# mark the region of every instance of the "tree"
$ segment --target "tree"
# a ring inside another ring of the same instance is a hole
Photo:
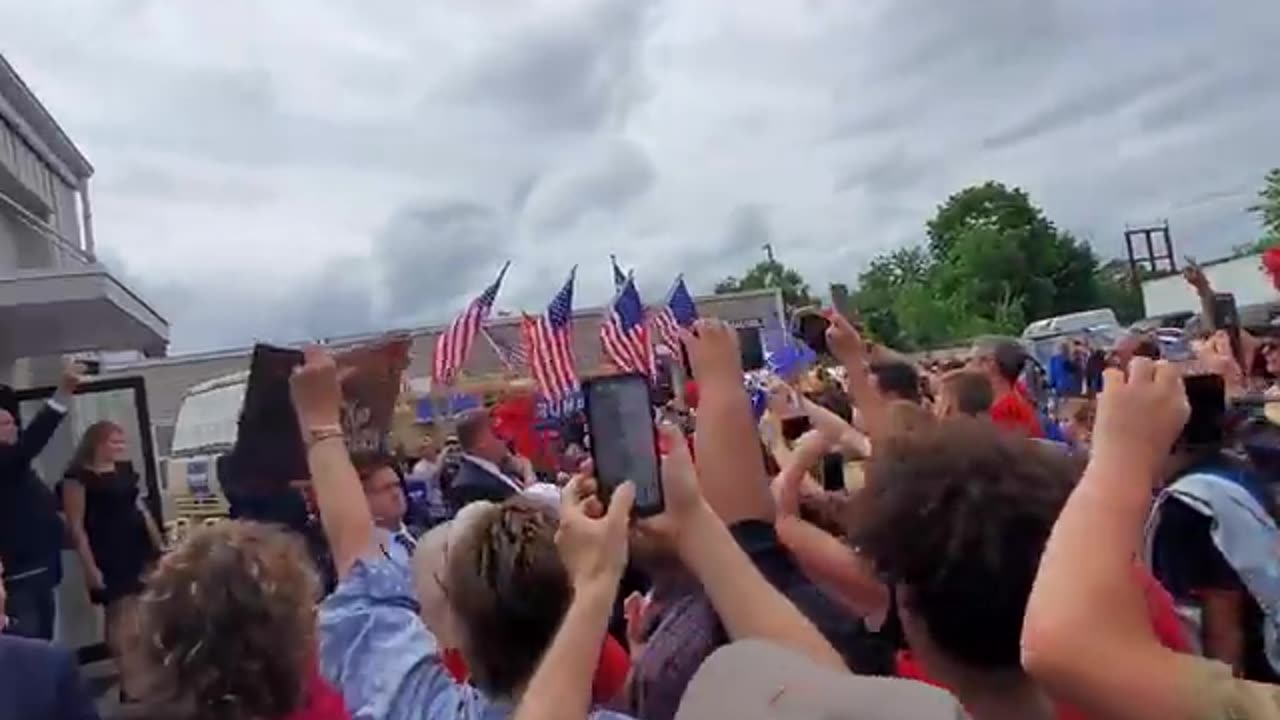
[[[1103,305],[1102,283],[1098,276],[1098,260],[1089,245],[1056,228],[1023,190],[989,182],[954,193],[926,225],[926,243],[877,256],[860,276],[853,302],[869,331],[880,341],[905,349],[932,347],[986,333],[1018,334],[1029,320]],[[1121,285],[1106,286],[1116,298],[1131,300]]]
[[[787,267],[775,260],[768,259],[755,264],[743,277],[729,276],[715,285],[714,292],[718,294],[775,288],[781,291],[784,305],[788,313],[797,308],[819,304],[817,299],[812,296],[808,285],[798,271]]]
[[[1264,229],[1264,235],[1256,245],[1258,252],[1280,244],[1280,168],[1274,168],[1265,176],[1263,188],[1258,192],[1259,202],[1249,208],[1249,211],[1259,216]]]
[[[1089,246],[1058,230],[1031,201],[1025,192],[993,181],[958,192],[939,208],[936,217],[927,224],[930,248],[936,262],[951,269],[943,277],[958,285],[968,285],[973,293],[973,308],[984,317],[992,318],[1001,300],[1011,298],[1028,320],[1094,307],[1100,300],[1094,275],[1099,262]]]

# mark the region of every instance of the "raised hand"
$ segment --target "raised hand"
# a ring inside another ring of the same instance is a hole
[[[1209,280],[1200,265],[1193,259],[1189,257],[1185,259],[1186,264],[1181,273],[1184,279],[1200,294],[1212,292]]]
[[[706,502],[699,487],[697,475],[686,439],[679,429],[671,425],[664,425],[659,428],[662,443],[667,451],[663,458],[661,471],[665,510],[660,515],[640,521],[639,525],[641,529],[658,537],[673,546],[680,536],[682,527],[691,517],[707,507]]]
[[[297,413],[299,424],[304,433],[315,428],[340,427],[340,415],[343,402],[341,386],[342,375],[331,355],[322,348],[311,346],[305,349],[305,363],[294,370],[290,383],[291,394]]]
[[[863,362],[868,352],[866,344],[860,333],[840,313],[828,310],[825,314],[830,323],[826,332],[827,343],[833,357],[848,367],[853,364]]]
[[[1114,461],[1117,465],[1130,467],[1133,476],[1152,483],[1190,416],[1190,406],[1186,397],[1181,372],[1177,367],[1165,362],[1154,362],[1148,358],[1134,357],[1128,368],[1128,375],[1118,369],[1108,369],[1104,375],[1104,390],[1099,397],[1097,419],[1094,427],[1092,453],[1095,459]]]
[[[560,521],[555,540],[560,554],[575,590],[590,588],[615,592],[628,558],[627,541],[629,518],[635,495],[634,485],[629,482],[623,484],[612,493],[608,509],[604,508],[598,497],[595,480],[589,476],[579,475],[569,481],[561,493]]]
[[[692,331],[682,331],[682,339],[688,352],[693,375],[701,387],[717,382],[730,382],[741,388],[743,371],[739,342],[736,331],[725,323],[715,319],[700,319],[694,325]]]
[[[65,365],[57,388],[58,392],[65,395],[73,393],[79,385],[83,382],[86,371],[85,366],[79,362],[73,361]]]

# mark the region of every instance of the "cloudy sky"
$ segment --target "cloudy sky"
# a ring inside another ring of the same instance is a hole
[[[1258,236],[1256,221],[1244,212],[1268,167],[1280,165],[1280,5],[1272,0],[744,0],[224,0],[0,0],[0,48],[95,164],[95,230],[105,258],[169,319],[176,352],[447,321],[509,258],[515,262],[498,305],[533,310],[547,302],[572,263],[580,263],[579,304],[605,302],[609,293],[608,254],[635,268],[642,293],[656,299],[680,270],[698,291],[760,259],[765,241],[816,285],[853,280],[874,253],[918,240],[935,206],[964,185],[994,178],[1026,188],[1058,224],[1091,241],[1102,256],[1120,255],[1124,225],[1170,219],[1179,251],[1208,257]]]

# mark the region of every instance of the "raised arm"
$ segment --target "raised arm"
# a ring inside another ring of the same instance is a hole
[[[615,492],[606,512],[595,495],[595,484],[590,478],[579,477],[570,481],[561,494],[560,526],[556,535],[556,543],[573,585],[573,598],[557,633],[530,680],[514,716],[515,720],[575,720],[589,715],[593,678],[627,556],[628,517],[634,500],[634,487],[627,482]]]
[[[1161,647],[1152,629],[1141,588],[1132,581],[1132,565],[1150,506],[1152,486],[1189,413],[1179,371],[1171,366],[1136,357],[1129,367],[1128,381],[1119,370],[1108,370],[1100,400],[1092,454],[1086,472],[1058,518],[1044,552],[1027,609],[1022,639],[1024,667],[1056,698],[1078,707],[1091,717],[1125,720],[1173,720],[1196,717],[1197,700],[1192,659]]]
[[[342,399],[339,371],[332,358],[322,348],[307,348],[305,364],[296,369],[291,380],[291,392],[307,451],[311,480],[322,524],[331,549],[339,578],[345,578],[357,559],[375,549],[373,518],[346,446],[340,422]]]
[[[55,393],[46,403],[19,436],[15,452],[11,456],[11,462],[22,468],[27,467],[45,448],[70,408],[74,392],[81,381],[82,368],[77,364],[70,364],[64,372]]]
[[[831,311],[827,316],[831,323],[827,331],[828,343],[834,357],[845,367],[848,396],[861,416],[862,427],[873,444],[887,433],[889,426],[887,405],[874,386],[869,367],[867,347],[862,337],[842,315]]]
[[[723,322],[703,319],[697,323],[693,332],[684,332],[685,343],[700,395],[695,436],[699,480],[707,503],[728,524],[751,519],[773,522],[774,511],[762,454],[755,450],[760,440],[747,396],[743,388],[743,372],[737,334]]]
[[[768,581],[738,544],[724,524],[699,492],[700,482],[687,449],[677,430],[666,428],[670,451],[663,465],[663,484],[667,510],[663,516],[645,521],[642,526],[661,535],[674,545],[684,564],[700,582],[731,638],[736,639],[759,638],[790,648],[821,664],[846,671],[847,665],[812,623],[778,590]]]

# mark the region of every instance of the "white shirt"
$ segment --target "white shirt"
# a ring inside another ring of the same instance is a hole
[[[506,484],[516,491],[520,492],[524,489],[519,483],[501,471],[499,467],[495,464],[486,459],[474,455],[463,453],[462,457],[467,460],[475,464],[500,479]]]
[[[406,567],[410,566],[412,552],[411,548],[416,547],[416,541],[402,523],[400,529],[393,531],[379,527],[375,527],[375,539],[393,561],[400,563]]]

